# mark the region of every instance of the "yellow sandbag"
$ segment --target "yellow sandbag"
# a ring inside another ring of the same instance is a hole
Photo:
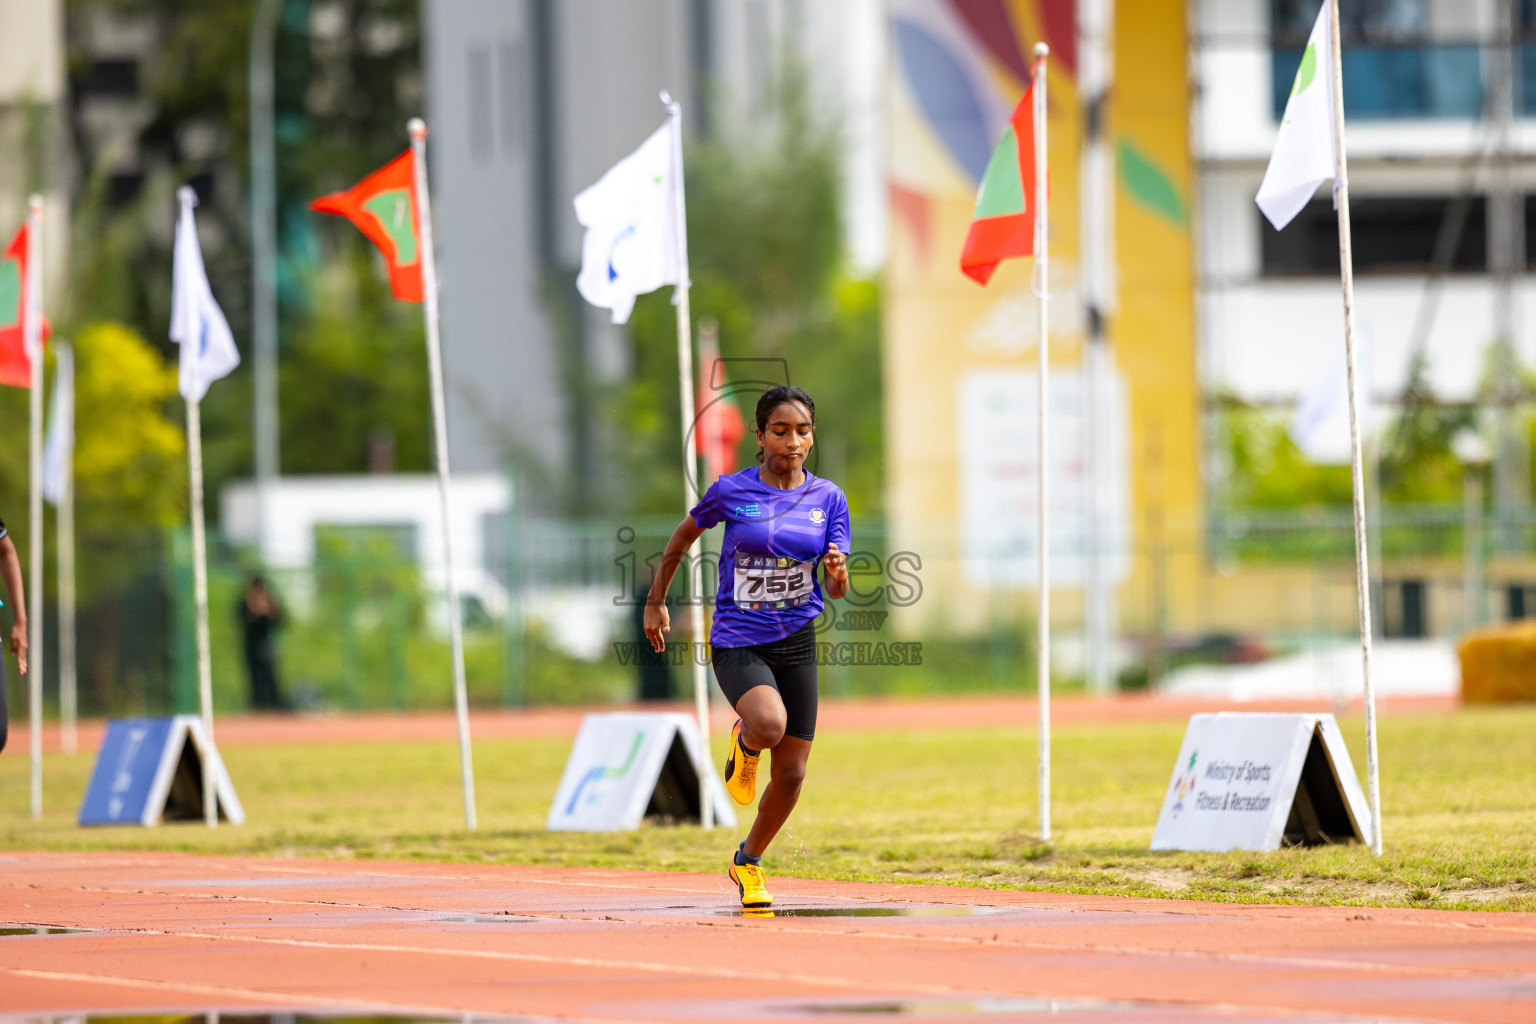
[[[1518,701],[1536,701],[1536,620],[1523,620],[1466,634],[1459,646],[1463,703],[1502,703]]]

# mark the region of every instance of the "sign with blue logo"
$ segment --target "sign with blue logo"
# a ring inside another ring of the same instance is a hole
[[[704,750],[694,717],[683,713],[614,712],[585,715],[546,821],[549,830],[609,831],[635,829],[646,816],[696,820],[699,816],[699,772],[708,777],[715,818],[720,827],[735,827],[736,818],[729,799]]]
[[[79,825],[134,824],[153,827],[163,820],[203,820],[203,770],[215,772],[214,787],[221,817],[234,824],[244,823],[244,813],[216,748],[207,739],[200,717],[188,715],[161,718],[110,719],[78,817]]]
[[[1281,846],[1360,841],[1370,834],[1370,811],[1337,723],[1332,714],[1219,712],[1192,715],[1154,834],[1150,849],[1195,851],[1274,850]]]

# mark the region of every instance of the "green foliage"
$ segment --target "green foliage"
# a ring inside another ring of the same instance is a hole
[[[1477,426],[1476,408],[1466,406],[1448,406],[1437,401],[1427,385],[1427,361],[1417,356],[1410,365],[1403,404],[1385,442],[1381,470],[1381,486],[1387,500],[1397,502],[1448,502],[1461,499],[1465,470],[1452,448],[1452,441],[1458,433]]]
[[[285,471],[295,473],[356,473],[366,467],[370,432],[386,431],[394,443],[396,469],[409,472],[427,472],[431,467],[426,355],[420,306],[393,301],[386,281],[375,271],[376,255],[353,243],[354,228],[338,221],[331,226],[345,237],[336,241],[335,263],[326,277],[314,283],[317,305],[311,317],[294,321],[286,338],[287,353],[280,371],[281,415]]]
[[[427,422],[418,307],[398,308],[383,284],[384,268],[355,230],[306,210],[312,198],[350,185],[407,147],[404,122],[422,111],[419,0],[283,0],[275,43],[275,94],[283,469],[295,472],[357,472],[366,468],[369,432],[384,427],[398,439],[400,468],[426,468]],[[122,155],[110,148],[96,152],[81,104],[69,110],[82,173],[76,191],[71,277],[60,327],[103,319],[118,320],[157,340],[167,360],[175,354],[167,340],[174,187],[193,180],[203,198],[197,216],[211,283],[248,359],[250,312],[248,56],[251,20],[258,0],[65,0],[69,72],[76,96],[95,56],[93,38],[103,18],[139,25],[155,39],[154,59],[140,65],[144,120],[130,140],[145,180],[135,197],[111,196],[110,178]],[[210,390],[202,405],[207,493],[215,497],[225,479],[252,471],[251,376],[248,364]]]
[[[185,515],[187,490],[184,430],[169,414],[176,389],[176,373],[145,340],[121,324],[99,323],[82,328],[73,339],[76,365],[76,433],[75,472],[77,544],[89,557],[90,571],[78,573],[81,600],[121,585],[136,568],[137,546],[154,543],[165,526]],[[1,514],[23,548],[30,534],[25,497],[28,493],[28,389],[0,388],[0,428],[17,442],[0,448],[0,486],[11,498]]]
[[[1286,424],[1280,417],[1252,408],[1237,406],[1226,410],[1221,420],[1222,438],[1230,463],[1229,504],[1235,508],[1297,508],[1322,505],[1347,505],[1352,501],[1349,466],[1318,466],[1308,462],[1288,434]]]
[[[119,324],[101,323],[83,328],[74,340],[76,371],[76,433],[75,466],[78,531],[85,537],[108,537],[135,528],[157,532],[184,516],[187,506],[185,436],[183,423],[171,418],[170,409],[183,403],[176,396],[177,370],[162,359],[158,351],[133,331]]]
[[[877,513],[881,502],[880,285],[848,275],[842,241],[842,184],[837,127],[812,107],[803,72],[788,65],[750,129],[692,141],[685,155],[694,321],[711,316],[719,325],[719,347],[724,359],[777,357],[786,361],[790,382],[806,388],[817,402],[818,434],[810,468],[843,485],[855,514]],[[609,420],[618,445],[617,460],[634,477],[625,483],[630,513],[673,512],[677,505],[678,451],[675,316],[668,289],[640,298],[634,314],[635,379],[609,401]],[[758,446],[749,432],[741,447],[737,465],[750,464]],[[750,429],[757,391],[743,391],[738,398]]]

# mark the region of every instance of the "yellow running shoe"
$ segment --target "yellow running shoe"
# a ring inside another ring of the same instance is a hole
[[[761,752],[749,753],[741,741],[742,722],[739,718],[733,726],[729,754],[723,771],[727,790],[734,801],[742,805],[749,805],[755,797],[755,782]]]
[[[739,889],[742,908],[761,909],[771,907],[774,897],[765,889],[766,877],[760,866],[749,864],[737,865],[733,856],[728,875]]]

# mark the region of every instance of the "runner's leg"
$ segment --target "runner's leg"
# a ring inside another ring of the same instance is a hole
[[[776,687],[771,684],[773,675],[764,664],[760,669],[765,678],[763,682],[748,689],[735,703],[735,709],[743,724],[743,742],[752,749],[762,751],[773,749],[784,736],[788,718],[783,701]]]
[[[743,849],[747,856],[761,856],[785,823],[798,801],[814,736],[818,709],[817,668],[814,658],[813,633],[806,631],[794,648],[781,657],[770,660],[779,707],[784,709],[785,716],[780,738],[772,747],[769,781],[758,804],[758,813]]]
[[[745,855],[753,857],[761,857],[793,811],[800,795],[812,742],[798,737],[784,736],[772,750],[770,780],[759,802],[757,815],[743,848]]]

